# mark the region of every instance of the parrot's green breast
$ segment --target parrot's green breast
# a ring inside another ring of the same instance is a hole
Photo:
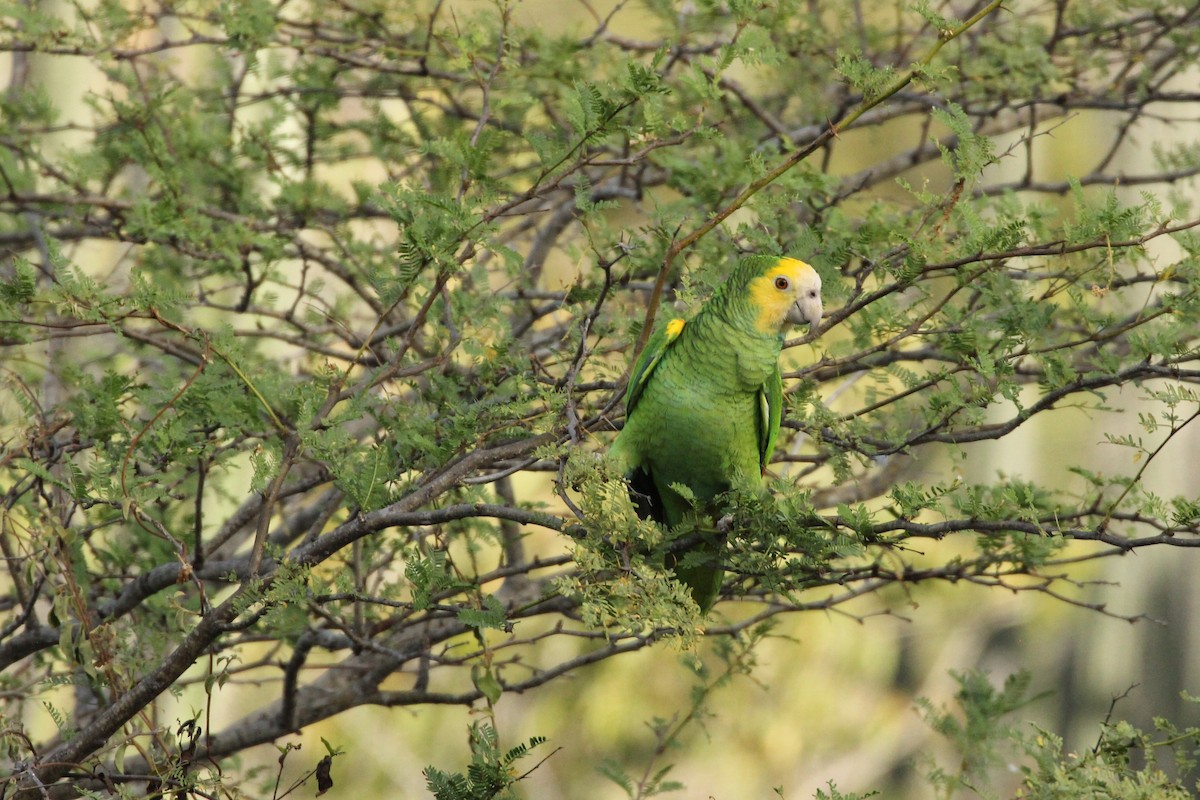
[[[761,481],[759,387],[767,376],[758,377],[757,386],[738,364],[737,351],[727,345],[706,347],[706,343],[687,336],[668,352],[639,400],[638,413],[631,416],[621,438],[629,440],[632,464],[650,473],[663,499],[666,522],[676,524],[682,515],[672,484],[685,484],[697,500],[703,502],[738,485],[751,485]],[[770,342],[747,342],[742,344],[747,350],[757,343],[764,359],[773,365],[779,346]]]

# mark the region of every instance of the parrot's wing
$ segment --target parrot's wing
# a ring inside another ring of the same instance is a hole
[[[783,392],[781,372],[777,363],[771,374],[758,391],[759,403],[758,431],[760,468],[765,472],[770,461],[781,424],[783,401]]]
[[[652,374],[671,344],[677,339],[686,324],[683,319],[676,318],[670,321],[651,336],[642,352],[634,365],[625,395],[626,413],[631,415]]]

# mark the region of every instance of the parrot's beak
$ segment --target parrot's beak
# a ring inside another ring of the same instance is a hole
[[[803,297],[795,302],[789,309],[786,315],[786,319],[790,324],[798,325],[808,322],[811,333],[815,334],[819,327],[823,314],[823,310],[820,298]]]

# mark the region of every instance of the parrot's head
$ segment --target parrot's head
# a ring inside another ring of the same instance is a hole
[[[821,280],[817,272],[807,263],[788,257],[782,257],[772,263],[768,263],[761,274],[750,281],[749,288],[752,301],[758,311],[756,325],[763,333],[777,333],[786,323],[797,324],[807,323],[813,333],[817,330],[823,315],[821,292]]]

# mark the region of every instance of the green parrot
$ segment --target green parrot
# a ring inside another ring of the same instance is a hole
[[[820,277],[811,266],[794,258],[756,255],[743,258],[728,279],[690,320],[673,319],[654,333],[634,366],[625,396],[627,419],[612,447],[612,455],[624,468],[638,513],[673,528],[692,512],[712,521],[720,510],[713,503],[724,491],[760,487],[779,432],[783,401],[782,380],[778,362],[787,325],[807,322],[815,333],[823,314]],[[702,613],[707,613],[718,596],[724,576],[720,558],[726,539],[721,522],[701,528],[702,544],[669,561],[679,580],[688,586]],[[676,490],[685,486],[690,499]]]

